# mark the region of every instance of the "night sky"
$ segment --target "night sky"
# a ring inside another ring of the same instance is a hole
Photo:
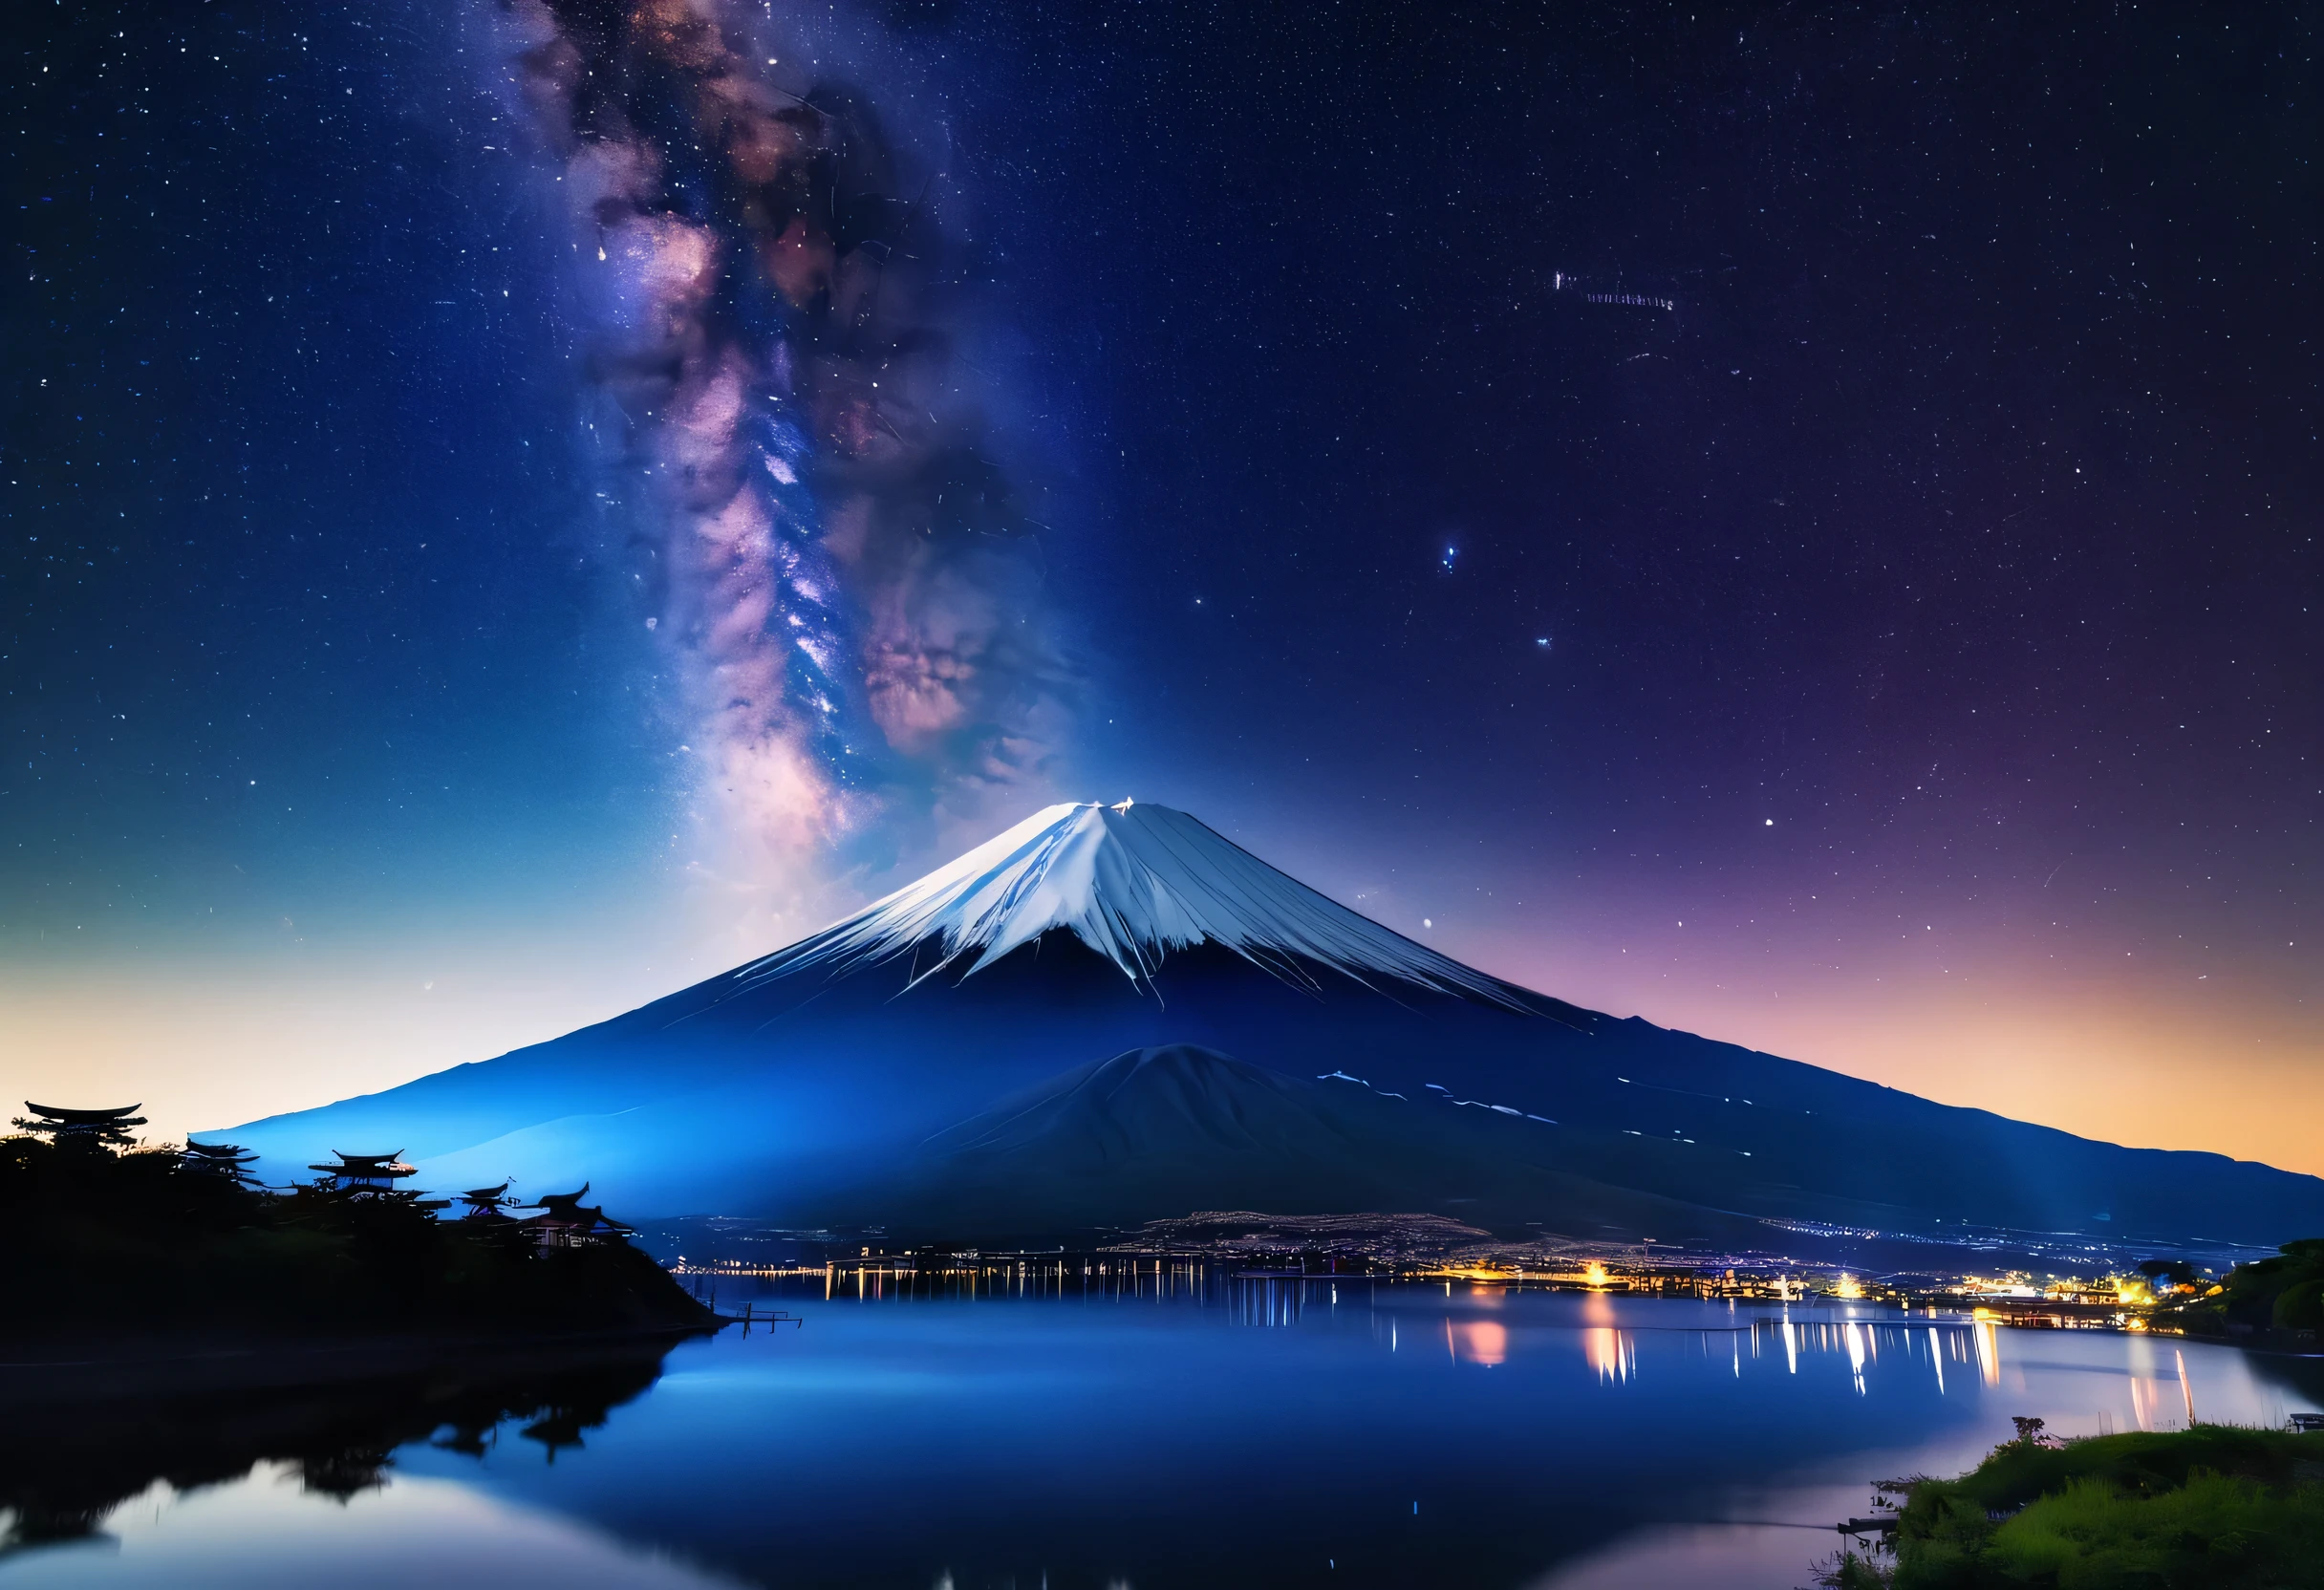
[[[2009,11],[1446,6],[775,7],[218,4],[24,9],[8,53],[10,279],[0,463],[0,1085],[72,1105],[144,1101],[161,1130],[210,1126],[369,1089],[595,1021],[786,940],[1054,798],[1168,801],[1402,932],[1554,994],[2094,1135],[2324,1170],[2320,649],[2316,26],[2298,7]]]

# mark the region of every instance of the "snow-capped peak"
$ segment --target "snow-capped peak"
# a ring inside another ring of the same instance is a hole
[[[818,963],[849,963],[936,950],[919,976],[965,962],[961,976],[973,974],[1053,929],[1067,929],[1142,985],[1169,952],[1214,941],[1294,981],[1307,977],[1302,962],[1329,967],[1361,980],[1393,978],[1445,992],[1519,1004],[1509,986],[1385,928],[1268,866],[1182,811],[1126,800],[1117,805],[1064,804],[1049,807],[839,924],[735,974],[745,980]]]

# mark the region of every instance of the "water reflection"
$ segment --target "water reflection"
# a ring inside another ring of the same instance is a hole
[[[655,1384],[672,1342],[665,1340],[618,1347],[542,1352],[532,1362],[435,1363],[398,1369],[384,1365],[352,1385],[319,1388],[228,1387],[174,1396],[108,1396],[102,1384],[19,1386],[4,1413],[8,1438],[0,1444],[0,1555],[95,1538],[107,1518],[161,1482],[176,1493],[228,1485],[265,1467],[270,1488],[342,1503],[386,1487],[398,1450],[414,1443],[480,1457],[509,1436],[537,1450],[546,1463],[583,1445],[583,1435]]]
[[[1607,1327],[1589,1327],[1582,1331],[1582,1349],[1585,1360],[1601,1381],[1628,1381],[1635,1366],[1633,1343],[1621,1332]]]
[[[111,1587],[115,1590],[187,1590],[188,1586],[232,1586],[239,1590],[375,1590],[450,1586],[554,1586],[558,1590],[739,1590],[747,1582],[543,1509],[510,1504],[468,1484],[406,1474],[318,1506],[297,1465],[266,1462],[235,1483],[179,1490],[161,1481],[112,1513],[108,1534],[0,1559],[0,1580],[14,1585]]]
[[[1507,1363],[1510,1338],[1507,1327],[1496,1321],[1470,1321],[1456,1324],[1448,1318],[1446,1324],[1448,1344],[1457,1342],[1456,1357],[1486,1367],[1497,1366]]]
[[[1455,1580],[1482,1586],[1701,1583],[1790,1590],[1879,1475],[1965,1468],[2027,1414],[2066,1434],[2207,1418],[2267,1424],[2317,1403],[2305,1373],[2225,1348],[2090,1332],[2029,1331],[1870,1305],[1665,1300],[1063,1258],[1044,1264],[965,1266],[951,1279],[875,1267],[718,1280],[722,1307],[782,1305],[807,1317],[804,1329],[725,1335],[577,1379],[559,1373],[418,1377],[355,1397],[266,1399],[111,1414],[70,1398],[35,1430],[0,1407],[0,1505],[15,1511],[17,1538],[83,1541],[0,1559],[0,1587],[228,1581],[242,1590],[378,1583],[449,1590],[492,1584],[995,1587],[1407,1585]]]

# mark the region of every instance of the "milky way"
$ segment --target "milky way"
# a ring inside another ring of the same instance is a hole
[[[1064,726],[1066,674],[1044,619],[1038,548],[1008,481],[983,449],[975,393],[957,356],[969,251],[943,223],[949,178],[886,140],[876,111],[852,92],[782,60],[799,53],[758,19],[699,0],[651,0],[635,8],[582,0],[523,0],[511,10],[509,75],[562,187],[586,348],[588,426],[628,504],[626,559],[638,611],[671,649],[706,816],[742,881],[792,888],[875,822],[894,824],[1042,783]]]

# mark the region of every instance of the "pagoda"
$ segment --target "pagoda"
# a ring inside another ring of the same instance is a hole
[[[513,1224],[512,1217],[504,1212],[508,1208],[517,1206],[518,1201],[508,1193],[509,1182],[505,1181],[496,1187],[469,1190],[459,1193],[459,1200],[464,1207],[461,1219],[489,1223]]]
[[[43,1106],[29,1100],[24,1103],[32,1116],[14,1118],[12,1124],[20,1130],[48,1137],[57,1148],[89,1150],[129,1149],[135,1142],[129,1128],[145,1125],[147,1119],[135,1113],[140,1105],[112,1108],[81,1109]]]
[[[377,1154],[352,1154],[342,1150],[332,1150],[338,1164],[312,1164],[308,1168],[330,1177],[329,1188],[333,1191],[361,1193],[383,1193],[398,1191],[396,1182],[416,1174],[416,1168],[399,1160],[401,1150]]]
[[[415,1167],[400,1161],[400,1150],[375,1154],[353,1153],[334,1150],[335,1164],[314,1164],[308,1168],[322,1173],[313,1190],[358,1203],[407,1206],[426,1213],[448,1208],[449,1199],[428,1198],[416,1190],[397,1186],[398,1182],[417,1173]]]
[[[254,1151],[236,1145],[197,1143],[189,1139],[184,1145],[180,1161],[181,1169],[193,1173],[213,1177],[245,1186],[255,1184],[255,1178],[247,1168],[259,1157]]]
[[[531,1207],[543,1212],[522,1222],[533,1232],[542,1249],[591,1246],[635,1235],[632,1229],[607,1218],[600,1206],[582,1207],[580,1200],[591,1190],[587,1182],[580,1190],[570,1193],[547,1194]]]

